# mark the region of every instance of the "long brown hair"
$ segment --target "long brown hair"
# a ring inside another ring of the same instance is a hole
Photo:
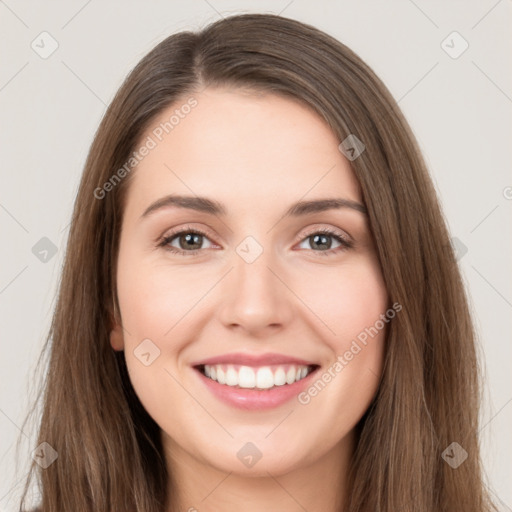
[[[350,491],[346,511],[398,512],[493,511],[483,479],[478,443],[479,369],[474,332],[464,288],[442,212],[414,135],[389,91],[368,66],[343,43],[307,24],[271,14],[249,14],[226,17],[196,33],[182,32],[166,38],[144,57],[127,77],[106,112],[92,143],[75,203],[56,308],[43,351],[49,354],[37,443],[48,443],[58,454],[57,460],[45,469],[32,462],[23,495],[22,508],[33,473],[37,473],[43,512],[164,511],[169,502],[166,486],[168,481],[158,426],[142,407],[131,385],[122,352],[115,352],[108,341],[117,303],[115,279],[119,237],[125,199],[133,171],[110,187],[108,193],[97,193],[130,158],[145,130],[161,111],[208,86],[225,86],[278,94],[306,103],[323,118],[341,142],[353,134],[365,144],[365,151],[350,163],[361,187],[389,297],[402,305],[402,311],[389,325],[383,375],[376,397],[358,425],[358,442],[349,477]],[[467,453],[467,459],[455,469],[442,454],[454,441]]]

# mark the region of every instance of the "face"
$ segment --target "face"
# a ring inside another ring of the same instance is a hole
[[[345,450],[356,425],[376,393],[382,368],[388,298],[366,215],[358,209],[362,202],[360,187],[348,161],[338,148],[340,142],[317,114],[299,102],[274,95],[250,94],[239,90],[208,89],[193,95],[197,103],[166,132],[160,128],[187,99],[161,113],[141,139],[142,143],[150,138],[156,143],[133,171],[124,214],[118,259],[117,281],[121,323],[111,331],[111,346],[124,351],[131,382],[143,406],[160,427],[168,460],[190,457],[197,462],[227,472],[256,475],[280,475]],[[344,199],[338,208],[321,208],[321,199]],[[192,198],[181,202],[157,202],[171,195]],[[298,202],[311,202],[310,207],[290,209]]]

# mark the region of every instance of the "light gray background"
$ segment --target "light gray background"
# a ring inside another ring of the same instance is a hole
[[[0,510],[14,510],[35,438],[35,431],[19,432],[30,390],[30,379],[50,321],[74,198],[90,142],[106,107],[128,72],[153,46],[172,33],[187,29],[195,30],[222,16],[243,12],[274,12],[311,24],[333,35],[360,55],[384,81],[398,101],[419,140],[438,190],[452,234],[462,250],[459,262],[469,290],[487,370],[481,433],[485,466],[492,487],[505,506],[512,507],[512,490],[510,486],[512,446],[511,325],[512,300],[511,241],[512,177],[510,173],[512,132],[511,42],[511,0],[451,1],[400,0],[386,1],[204,1],[45,1],[0,0],[0,33],[2,56],[0,73],[1,157],[0,217],[2,240],[0,275],[1,346],[0,431]],[[60,45],[53,54],[44,60],[31,47],[32,40],[42,48],[40,32],[47,31]],[[55,255],[43,263],[31,250],[42,237],[48,237],[58,249]],[[18,472],[14,471],[15,440],[20,434],[26,445]],[[470,46],[457,58],[452,58],[463,42],[452,37],[441,43],[456,30]]]

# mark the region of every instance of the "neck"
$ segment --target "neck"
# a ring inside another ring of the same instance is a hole
[[[344,510],[347,488],[347,476],[355,444],[355,434],[353,430],[337,444],[307,465],[291,468],[285,468],[280,471],[268,471],[260,468],[259,476],[250,476],[232,471],[224,471],[194,457],[177,445],[167,436],[163,434],[170,478],[169,489],[169,512],[233,512],[243,510],[247,512],[259,512],[267,510],[278,510],[282,512],[303,512],[307,510],[322,510],[322,512],[340,512]]]

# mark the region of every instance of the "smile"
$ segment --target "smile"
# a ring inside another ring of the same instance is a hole
[[[206,390],[222,402],[229,406],[250,411],[261,411],[275,408],[285,404],[295,398],[309,385],[319,369],[320,365],[282,364],[259,366],[252,366],[229,364],[203,364],[194,366],[194,372],[198,375]]]
[[[300,365],[292,364],[270,365],[258,367],[253,367],[241,365],[227,364],[215,364],[213,365],[202,365],[198,368],[201,373],[210,379],[224,385],[237,388],[252,389],[269,389],[279,386],[290,385],[307,377],[316,367],[316,365]]]

